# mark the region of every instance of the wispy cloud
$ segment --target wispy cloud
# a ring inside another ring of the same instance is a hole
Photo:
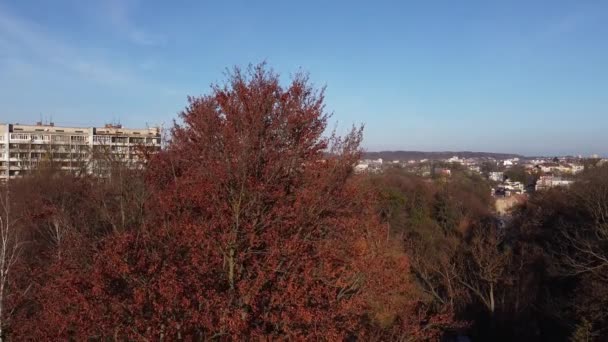
[[[543,40],[551,40],[558,39],[565,35],[575,32],[580,29],[582,29],[595,23],[599,16],[597,12],[587,9],[580,9],[580,10],[567,13],[547,24],[546,27],[537,34],[537,38]]]
[[[117,30],[133,43],[144,46],[161,46],[166,44],[166,36],[158,34],[154,34],[149,32],[136,24],[133,19],[132,16],[133,11],[137,8],[138,2],[131,0],[107,0],[103,3],[104,13],[104,18],[108,18],[113,28]]]
[[[3,46],[3,50],[7,53],[6,59],[20,59],[23,64],[28,60],[33,63],[44,63],[48,66],[77,74],[81,77],[99,82],[113,85],[129,83],[133,82],[133,78],[128,71],[116,68],[93,56],[89,56],[80,49],[72,46],[50,35],[41,26],[11,14],[4,8],[0,8],[0,40]]]

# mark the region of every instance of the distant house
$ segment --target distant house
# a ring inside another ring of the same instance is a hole
[[[451,163],[456,163],[461,164],[465,161],[462,159],[461,160],[458,156],[454,156],[446,160],[446,162]]]
[[[567,164],[569,163],[564,163],[546,162],[548,163],[543,163],[537,166],[542,172],[547,173],[557,173],[576,174],[584,170],[584,166],[580,164],[573,163]]]
[[[507,159],[502,161],[503,166],[508,167],[510,167],[518,164],[519,162],[519,158],[516,157],[516,158]]]
[[[480,173],[481,171],[481,167],[477,165],[469,165],[468,168],[471,171],[476,173]]]
[[[502,184],[504,184],[506,189],[510,191],[512,194],[517,193],[523,193],[525,188],[524,184],[520,182],[516,181],[513,181],[507,180]]]
[[[467,166],[476,165],[478,161],[478,160],[474,158],[468,158],[464,160],[464,165],[469,165]]]
[[[551,162],[547,162],[545,163],[539,164],[538,167],[541,171],[545,173],[554,172],[559,166],[559,164],[557,163]]]
[[[570,186],[573,182],[572,180],[568,180],[558,177],[551,175],[545,175],[540,177],[536,184],[536,191],[544,190],[555,187],[566,187]]]
[[[492,190],[492,195],[496,197],[509,197],[513,195],[519,195],[524,193],[525,187],[523,183],[507,180],[500,184]]]
[[[434,170],[434,174],[440,176],[448,177],[451,176],[451,170],[446,168],[435,168]]]
[[[572,171],[573,174],[576,174],[582,172],[584,169],[584,165],[580,164],[578,164],[572,163],[574,164],[570,164]]]
[[[369,165],[364,163],[358,163],[354,168],[355,173],[362,173],[367,171],[369,167]]]
[[[498,182],[502,182],[504,179],[504,173],[502,172],[498,172],[494,171],[496,172],[490,172],[488,178],[493,181]]]

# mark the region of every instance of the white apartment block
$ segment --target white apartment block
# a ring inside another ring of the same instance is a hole
[[[502,172],[497,171],[493,172],[489,172],[489,179],[496,182],[502,182],[504,179],[504,173]]]
[[[107,125],[103,127],[60,127],[53,124],[45,125],[38,123],[34,125],[8,124],[0,124],[0,181],[6,180],[24,175],[35,169],[42,161],[53,162],[55,167],[67,171],[82,171],[90,173],[99,171],[107,161],[117,161],[136,166],[142,160],[141,155],[143,147],[154,152],[160,150],[161,144],[161,133],[159,128],[133,129],[124,128],[120,125]]]
[[[555,187],[568,187],[574,183],[574,182],[575,181],[562,179],[561,177],[547,176],[541,176],[538,180],[536,184],[536,191],[544,190]]]

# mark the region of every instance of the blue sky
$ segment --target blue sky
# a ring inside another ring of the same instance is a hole
[[[608,154],[608,1],[316,1],[216,1],[58,0],[52,1],[0,0],[0,122],[35,122],[42,116],[59,124],[96,125],[118,120],[125,125],[138,127],[159,123],[168,124],[186,104],[186,96],[207,93],[211,83],[222,81],[225,67],[265,61],[285,77],[301,69],[309,72],[314,84],[327,86],[327,108],[332,111],[340,129],[360,122],[366,125],[364,146],[369,150],[401,149],[410,150],[465,150],[546,154]]]

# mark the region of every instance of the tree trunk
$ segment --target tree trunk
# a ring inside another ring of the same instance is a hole
[[[490,285],[490,294],[489,292],[490,300],[490,312],[493,317],[495,310],[495,300],[494,296],[493,285]]]
[[[235,262],[234,258],[235,254],[235,249],[234,247],[230,247],[229,252],[229,261],[228,259],[229,265],[228,278],[230,287],[233,291],[234,289],[234,274]]]

